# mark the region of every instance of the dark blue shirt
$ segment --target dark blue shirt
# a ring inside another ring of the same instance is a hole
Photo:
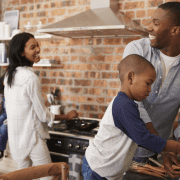
[[[161,153],[161,152],[165,146],[167,141],[164,139],[153,134],[150,134],[148,129],[147,131],[145,124],[141,118],[140,119],[140,114],[138,109],[138,105],[132,100],[123,92],[120,91],[117,96],[114,100],[112,108],[112,113],[115,125],[115,126],[121,130],[130,138],[136,143],[140,146],[141,146],[152,151],[157,153]]]

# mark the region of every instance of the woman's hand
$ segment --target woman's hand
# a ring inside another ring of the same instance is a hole
[[[72,120],[70,119],[74,118],[78,117],[78,113],[74,110],[73,110],[67,113],[67,120]]]

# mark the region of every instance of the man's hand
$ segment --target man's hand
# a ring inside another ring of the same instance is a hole
[[[72,120],[70,119],[74,118],[78,117],[78,113],[74,110],[73,110],[68,113],[67,114],[67,120]]]
[[[180,171],[175,171],[172,167],[173,164],[177,164],[175,165],[180,166],[180,160],[178,159],[176,154],[174,153],[162,153],[163,159],[164,169],[167,171],[171,178],[173,178],[180,177]]]

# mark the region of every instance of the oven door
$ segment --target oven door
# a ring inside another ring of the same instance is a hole
[[[69,157],[69,155],[61,153],[53,152],[50,151],[51,158],[52,162],[64,162],[68,163]]]

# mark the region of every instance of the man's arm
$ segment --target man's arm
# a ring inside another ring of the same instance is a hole
[[[146,123],[146,129],[150,131],[149,132],[152,134],[156,134],[155,135],[159,136],[152,123],[153,122],[148,122],[150,123]]]

